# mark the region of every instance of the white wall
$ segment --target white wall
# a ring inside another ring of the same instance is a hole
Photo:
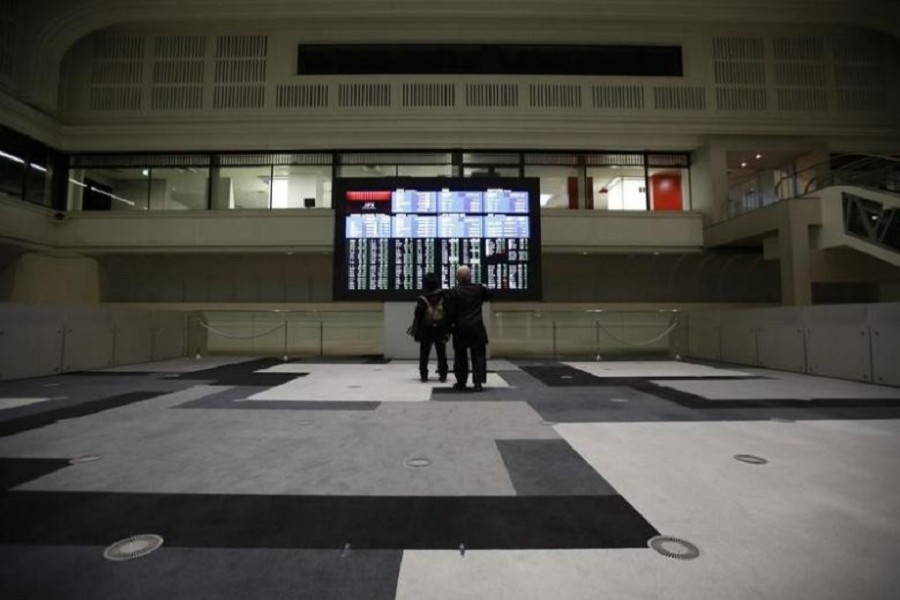
[[[43,376],[88,369],[101,369],[113,366],[173,358],[185,355],[186,314],[173,311],[154,311],[93,306],[35,305],[0,303],[0,380]]]
[[[703,311],[691,311],[688,316],[689,341],[687,353],[691,357],[759,366],[888,385],[900,385],[900,303],[870,304]]]

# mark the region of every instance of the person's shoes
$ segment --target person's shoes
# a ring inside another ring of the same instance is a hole
[[[427,382],[428,378],[427,375],[423,375],[421,376],[420,377],[420,381],[423,382]]]
[[[484,388],[483,388],[482,384],[478,383],[476,384],[474,384],[474,388],[473,388],[475,392],[483,392]]]
[[[457,383],[452,386],[453,391],[454,390],[459,391],[464,391],[468,388],[463,384]]]
[[[443,375],[439,376],[439,382],[444,383],[447,381],[447,375]]]

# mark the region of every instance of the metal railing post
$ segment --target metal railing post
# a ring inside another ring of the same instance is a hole
[[[320,320],[319,323],[319,356],[324,358],[324,322]]]
[[[552,356],[555,360],[557,357],[557,335],[556,337],[557,327],[556,322],[554,319],[552,322]]]
[[[288,321],[284,319],[283,324],[284,333],[283,336],[283,361],[287,362],[288,358]]]

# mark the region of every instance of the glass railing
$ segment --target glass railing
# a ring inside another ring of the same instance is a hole
[[[771,180],[766,184],[765,179],[778,171],[762,171],[757,178],[743,182],[732,187],[729,191],[726,213],[722,219],[731,218],[788,199],[805,196],[827,187],[838,185],[849,185],[897,193],[900,193],[900,157],[879,155],[862,155],[849,160],[844,160],[840,166],[835,166],[832,160],[817,164],[792,174]]]
[[[383,351],[383,312],[374,310],[356,311],[318,309],[272,311],[246,310],[193,312],[189,318],[188,355],[242,355],[296,357],[319,357],[381,355]],[[649,356],[665,356],[671,353],[673,336],[678,332],[680,313],[676,310],[593,310],[505,310],[492,312],[489,332],[491,351],[493,357],[598,358]]]
[[[195,312],[189,318],[189,355],[243,355],[297,357],[308,357],[381,355],[383,346],[382,311],[309,310],[271,310],[267,311],[241,310],[228,311],[222,310]]]
[[[516,357],[585,357],[594,359],[627,356],[669,355],[671,337],[679,325],[679,312],[675,310],[616,310],[591,309],[585,310],[533,311],[499,311],[492,314],[491,341],[492,355]]]

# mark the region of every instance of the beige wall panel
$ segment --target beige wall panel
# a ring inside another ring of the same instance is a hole
[[[805,335],[803,317],[803,311],[797,308],[785,307],[786,308],[764,309],[757,311],[757,322],[758,330],[757,339],[759,364],[765,367],[798,372],[804,372],[806,363],[805,350]]]
[[[132,311],[114,310],[112,313],[116,329],[114,365],[124,365],[151,361],[153,356],[153,324],[147,313],[136,313]]]
[[[756,311],[747,310],[743,311],[720,311],[721,359],[724,361],[751,365],[758,364],[756,332],[757,326],[757,316]]]
[[[689,316],[689,348],[691,357],[713,360],[721,360],[720,330],[722,315],[722,311],[705,311],[703,312],[692,312]]]
[[[60,306],[34,306],[4,303],[0,305],[0,365],[0,380],[50,375],[59,372],[63,346],[64,326],[64,313]]]
[[[635,248],[700,249],[703,244],[703,220],[699,213],[619,213],[608,211],[587,212],[586,211],[544,211],[541,216],[542,246],[545,252],[564,251],[578,251],[599,248]]]
[[[63,355],[63,368],[65,372],[106,368],[112,366],[114,347],[114,324],[109,310],[99,307],[67,307],[65,311],[66,315],[65,334],[65,347]]]
[[[100,279],[99,266],[94,259],[86,257],[59,257],[28,253],[21,256],[17,262],[11,298],[13,302],[29,303],[78,304],[97,304],[100,298]]]
[[[164,311],[156,311],[148,315],[153,324],[153,360],[160,360],[180,357],[186,355],[186,322],[187,316],[183,313]]]
[[[871,354],[868,321],[868,313],[866,305],[838,305],[834,306],[815,306],[807,308],[804,312],[807,342],[807,371],[819,375],[865,381],[871,381]]]
[[[868,309],[868,316],[871,335],[871,340],[874,383],[900,386],[900,303],[870,305]]]

